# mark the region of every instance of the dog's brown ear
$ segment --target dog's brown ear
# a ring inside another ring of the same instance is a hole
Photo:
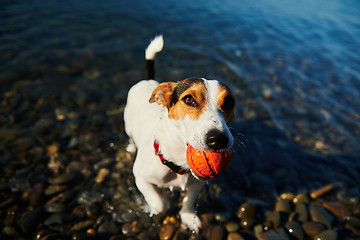
[[[168,108],[169,108],[172,95],[177,83],[171,82],[164,82],[155,88],[149,100],[150,103],[156,102],[157,104],[162,105]]]

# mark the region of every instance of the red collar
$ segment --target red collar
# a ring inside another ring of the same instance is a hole
[[[189,172],[189,171],[184,169],[170,161],[166,160],[163,155],[162,153],[161,155],[159,143],[155,140],[154,139],[154,144],[155,154],[159,156],[161,162],[168,167],[173,171],[178,174],[183,174]]]

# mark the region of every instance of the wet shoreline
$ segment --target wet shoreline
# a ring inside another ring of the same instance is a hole
[[[179,219],[177,215],[183,195],[179,190],[172,192],[165,189],[163,193],[169,196],[173,205],[167,214],[150,218],[144,209],[146,204],[136,188],[131,170],[134,156],[124,151],[127,139],[123,129],[122,111],[125,97],[119,94],[118,103],[120,107],[112,109],[102,90],[83,89],[84,94],[76,95],[58,94],[46,91],[41,85],[27,82],[10,91],[1,99],[7,118],[2,120],[7,130],[1,133],[1,192],[0,215],[3,220],[1,236],[5,239],[59,239],[241,239],[313,239],[315,235],[322,239],[355,239],[360,237],[358,229],[360,221],[359,188],[350,182],[312,183],[302,190],[298,187],[288,189],[294,176],[286,178],[281,168],[271,167],[277,173],[268,175],[264,165],[256,169],[246,168],[247,164],[254,164],[252,158],[256,152],[248,142],[245,148],[237,151],[227,173],[209,182],[200,196],[198,203],[198,212],[204,223],[204,227],[200,235],[193,236],[190,231],[181,231]],[[266,185],[267,177],[272,177],[276,185]],[[267,134],[273,138],[276,134],[262,130],[262,134]],[[17,114],[13,112],[15,106],[18,110]],[[269,155],[264,148],[262,154]],[[285,157],[277,153],[280,160]],[[268,146],[273,151],[275,146]],[[251,135],[248,131],[244,136]],[[257,159],[262,155],[257,153]]]

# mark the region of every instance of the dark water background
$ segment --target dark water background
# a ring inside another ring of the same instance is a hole
[[[255,1],[248,0],[152,1],[133,0],[85,1],[81,0],[49,1],[0,1],[0,91],[1,95],[0,138],[3,143],[2,152],[2,175],[8,177],[17,171],[6,172],[6,165],[20,157],[14,153],[9,157],[6,147],[11,146],[15,138],[34,135],[43,146],[57,142],[64,147],[80,133],[89,131],[89,126],[100,133],[98,146],[103,146],[104,152],[111,147],[122,148],[126,141],[123,128],[121,110],[124,106],[127,90],[144,76],[144,49],[152,37],[161,33],[165,38],[165,48],[157,58],[156,68],[158,81],[176,81],[192,76],[198,76],[218,79],[230,86],[237,99],[237,112],[232,127],[237,139],[236,153],[227,174],[215,180],[226,184],[228,194],[241,195],[269,196],[282,191],[300,191],[339,181],[351,187],[359,186],[360,178],[360,2],[355,0]],[[66,124],[47,124],[57,132],[43,131],[41,126],[60,115],[77,121],[79,127],[70,134]],[[100,117],[101,113],[106,113],[112,121],[106,131],[102,129],[105,120]],[[26,168],[29,164],[22,162],[13,168]],[[48,157],[38,161],[47,163]]]

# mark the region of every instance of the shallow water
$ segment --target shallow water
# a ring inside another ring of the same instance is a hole
[[[220,79],[227,84],[235,94],[237,102],[236,117],[231,127],[236,139],[235,154],[227,174],[211,181],[221,185],[234,204],[243,195],[267,198],[283,191],[308,190],[326,184],[340,181],[358,190],[360,162],[360,32],[359,2],[354,0],[284,2],[278,1],[216,1],[141,1],[33,1],[10,1],[3,3],[0,9],[0,75],[1,109],[0,124],[2,184],[12,176],[17,176],[15,169],[37,168],[35,164],[48,164],[49,158],[33,149],[38,145],[44,148],[55,143],[62,149],[76,148],[82,154],[111,155],[124,146],[126,139],[123,128],[122,112],[128,88],[142,78],[144,73],[144,49],[154,34],[165,34],[165,49],[157,56],[156,69],[158,81],[176,81],[192,76]],[[87,138],[89,132],[98,139]]]

